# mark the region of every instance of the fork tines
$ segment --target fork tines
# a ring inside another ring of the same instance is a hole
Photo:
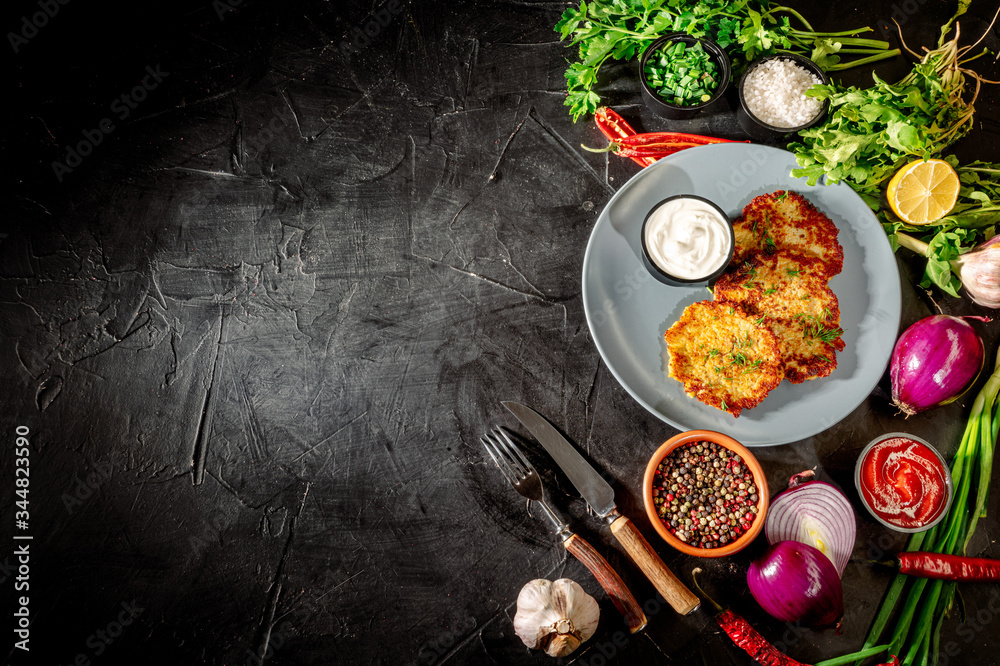
[[[523,479],[533,472],[533,467],[523,454],[520,449],[503,429],[497,427],[481,439],[491,457],[511,484],[517,484],[519,480]]]

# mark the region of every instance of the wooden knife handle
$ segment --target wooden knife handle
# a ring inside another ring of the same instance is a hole
[[[657,590],[676,612],[686,615],[700,607],[700,599],[686,588],[667,567],[633,523],[626,516],[620,516],[610,526],[613,534]]]
[[[588,568],[608,594],[617,609],[623,616],[632,634],[639,631],[647,625],[647,619],[642,609],[621,578],[605,559],[584,539],[574,534],[563,542],[566,549]]]

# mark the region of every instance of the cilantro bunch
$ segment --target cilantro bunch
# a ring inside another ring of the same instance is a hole
[[[872,29],[868,27],[834,33],[819,33],[794,9],[772,4],[767,0],[599,0],[581,0],[579,6],[566,9],[555,28],[563,40],[570,40],[570,46],[578,46],[579,60],[570,64],[565,74],[568,90],[566,102],[574,121],[595,111],[600,104],[598,73],[602,65],[610,59],[627,60],[640,56],[654,40],[665,33],[681,31],[696,37],[712,39],[731,54],[738,72],[743,64],[763,54],[772,54],[780,51],[798,53],[812,58],[824,71],[834,71],[893,57],[899,53],[898,49],[889,50],[888,42],[856,37]],[[841,62],[841,54],[860,56],[848,62]],[[802,29],[791,26],[794,18]]]

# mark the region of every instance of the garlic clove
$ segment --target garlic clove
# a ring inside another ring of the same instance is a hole
[[[973,301],[977,304],[996,309],[1000,307],[1000,236],[994,236],[967,253],[960,256],[954,261],[954,265],[967,292]]]
[[[570,634],[552,634],[554,637],[544,649],[549,656],[556,657],[561,657],[566,656],[573,652],[580,645],[581,640],[574,635]]]
[[[569,579],[560,579],[554,582],[542,579],[535,579],[526,584],[519,593],[514,621],[515,632],[530,649],[543,649],[551,656],[566,656],[594,634],[598,625],[600,611],[597,602],[577,583]]]

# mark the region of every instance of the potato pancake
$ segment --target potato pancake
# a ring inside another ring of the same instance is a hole
[[[787,250],[819,259],[820,263],[814,266],[828,278],[841,272],[843,265],[843,249],[837,239],[839,231],[835,224],[825,215],[817,210],[807,199],[794,192],[780,190],[754,198],[743,210],[743,215],[733,223],[737,246],[732,265],[740,263],[751,253],[771,253]]]
[[[701,301],[688,306],[675,324],[664,335],[670,355],[669,375],[683,383],[686,393],[704,403],[723,410],[737,418],[744,409],[755,407],[774,388],[779,385],[785,374],[783,359],[775,334],[757,317],[749,316],[740,306],[711,301]]]
[[[783,249],[775,254],[758,253],[745,255],[743,262],[723,275],[714,287],[714,298],[721,303],[737,305],[774,332],[782,354],[786,378],[794,384],[829,375],[837,366],[835,351],[843,350],[844,343],[841,337],[839,301],[828,285],[822,270],[822,261],[816,257],[802,255]]]

